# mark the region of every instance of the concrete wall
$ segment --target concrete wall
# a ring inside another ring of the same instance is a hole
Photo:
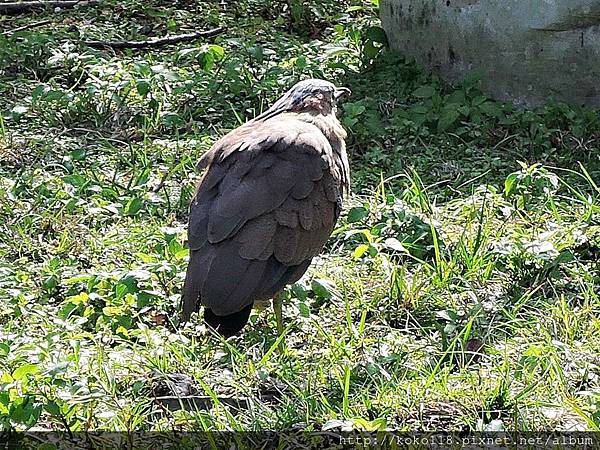
[[[482,89],[494,98],[512,101],[518,105],[539,105],[550,96],[573,103],[600,107],[600,0],[380,0],[381,19],[392,48],[418,61],[446,79],[459,80],[474,69],[483,69]]]

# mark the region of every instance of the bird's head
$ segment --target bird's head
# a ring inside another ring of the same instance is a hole
[[[260,115],[255,119],[262,120],[267,119],[281,113],[288,112],[307,112],[311,114],[320,114],[327,115],[335,112],[335,108],[338,102],[351,93],[349,89],[344,87],[336,87],[333,83],[319,79],[307,79],[297,83],[279,99],[266,111]]]

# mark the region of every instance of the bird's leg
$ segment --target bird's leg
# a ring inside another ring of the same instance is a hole
[[[273,301],[273,308],[276,318],[277,325],[278,337],[282,335],[284,331],[283,322],[282,309],[282,305],[285,294],[283,290],[274,296]],[[280,352],[284,351],[283,350],[283,344],[280,342],[279,347]]]

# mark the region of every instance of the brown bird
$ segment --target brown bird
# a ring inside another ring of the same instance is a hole
[[[207,168],[191,204],[188,232],[190,256],[182,297],[182,317],[185,322],[203,304],[205,322],[224,336],[235,335],[246,325],[254,303],[272,298],[279,332],[283,331],[281,308],[281,295],[286,285],[296,282],[306,271],[312,260],[322,249],[334,228],[342,207],[342,198],[349,190],[349,168],[345,145],[346,132],[336,117],[336,105],[339,99],[351,92],[346,88],[338,88],[332,83],[317,79],[309,79],[297,83],[265,112],[224,136],[199,160],[198,169]]]

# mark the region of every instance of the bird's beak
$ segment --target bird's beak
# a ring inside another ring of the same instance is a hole
[[[346,97],[348,97],[351,93],[350,89],[349,89],[345,87],[340,87],[335,89],[333,96],[334,100],[337,102]]]

